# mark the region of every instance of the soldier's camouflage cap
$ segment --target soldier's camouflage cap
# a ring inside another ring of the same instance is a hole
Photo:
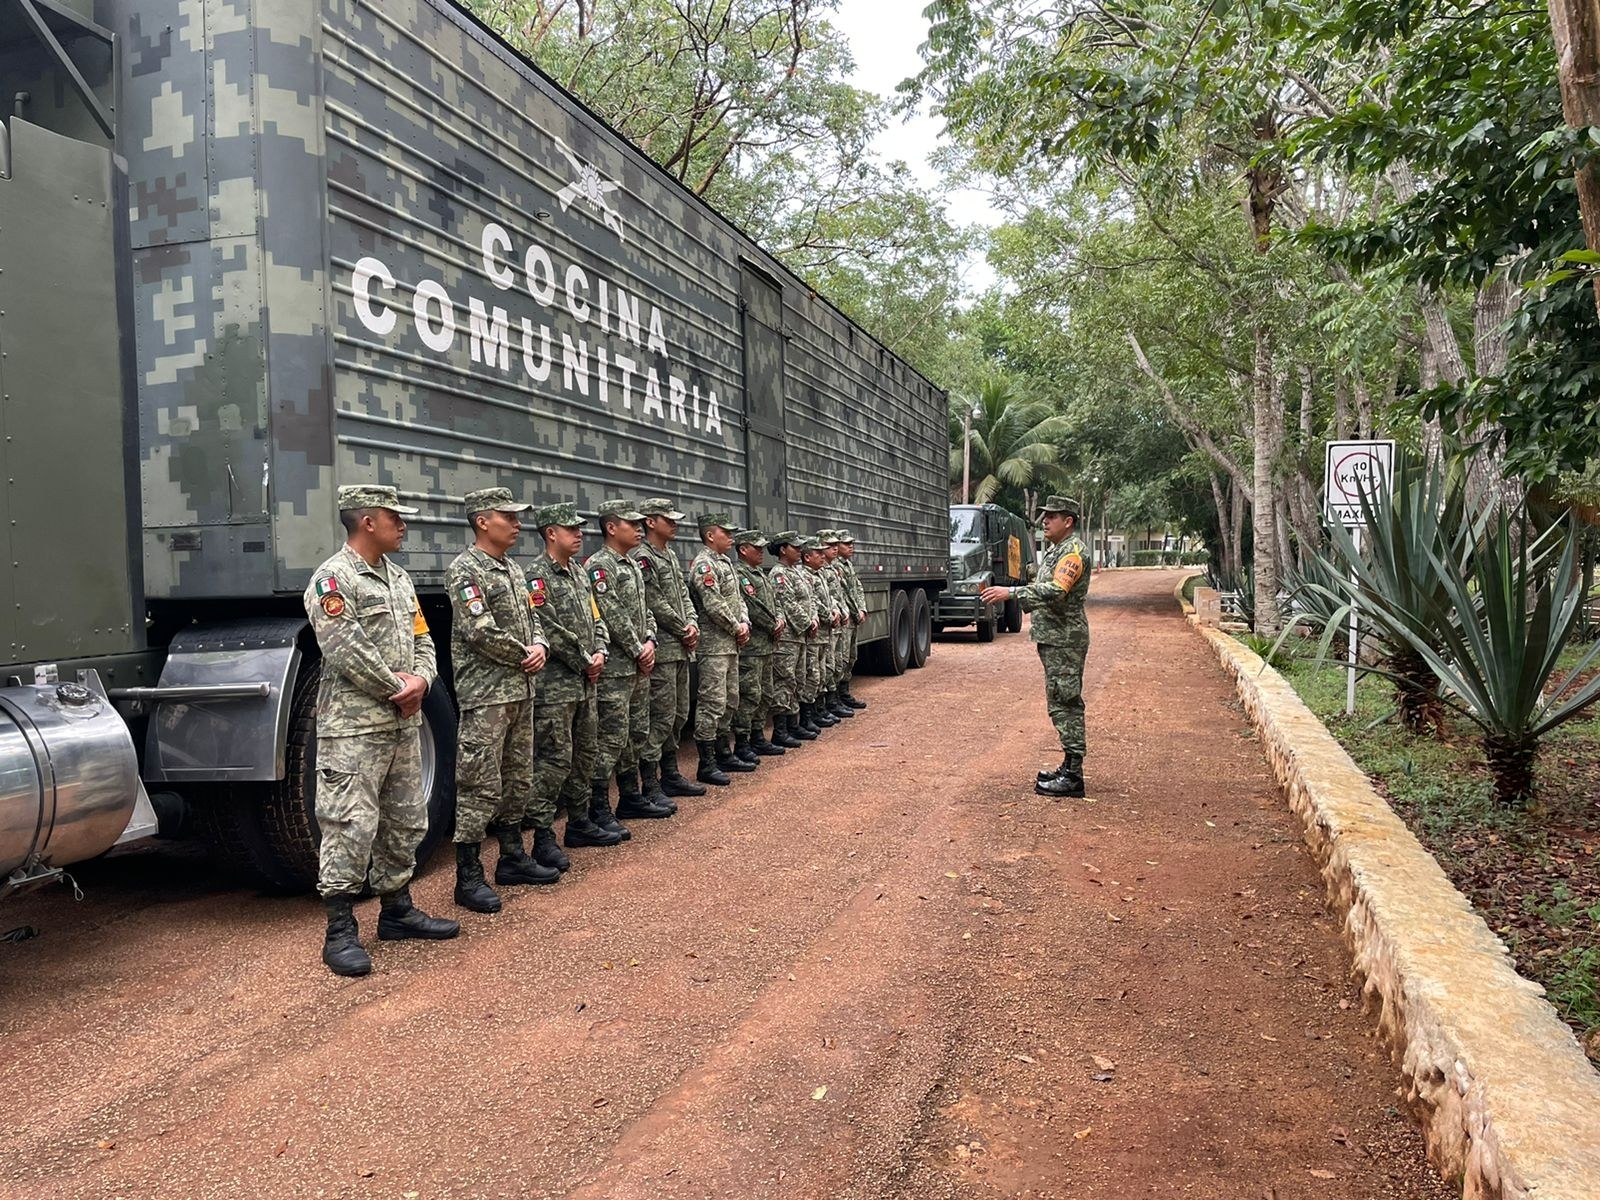
[[[337,495],[338,508],[340,512],[368,508],[384,508],[403,515],[413,515],[419,512],[419,508],[403,506],[399,503],[398,492],[395,487],[379,485],[343,485],[338,488]]]
[[[768,547],[774,550],[786,545],[798,546],[802,539],[800,533],[794,530],[787,530],[774,534],[768,541]]]
[[[802,552],[818,551],[819,552],[823,550],[823,546],[817,537],[801,537],[794,543]]]
[[[723,512],[702,513],[698,518],[697,523],[699,531],[703,534],[713,528],[721,528],[732,533],[738,528],[729,513]]]
[[[768,540],[764,537],[759,529],[744,529],[734,534],[733,538],[735,545],[751,545],[759,548],[768,546]]]
[[[603,501],[598,507],[597,515],[602,521],[609,516],[632,522],[644,520],[644,514],[636,509],[629,501],[618,499]]]
[[[835,544],[840,540],[836,531],[831,529],[821,529],[816,532],[815,539],[822,548],[828,545]]]
[[[466,494],[463,500],[468,516],[487,511],[497,511],[517,513],[524,512],[534,507],[530,504],[518,502],[510,489],[497,487],[477,490]]]
[[[1080,512],[1078,503],[1075,499],[1057,495],[1051,495],[1039,506],[1038,513],[1041,515],[1049,513],[1063,513],[1075,516]]]
[[[543,529],[549,526],[558,526],[570,528],[581,528],[584,524],[584,518],[580,516],[574,503],[568,502],[557,502],[538,507],[534,515],[534,522],[538,528]]]
[[[856,539],[848,530],[844,529],[834,531],[836,539],[839,543],[853,545]]]
[[[677,510],[672,500],[659,497],[647,498],[638,505],[638,511],[645,516],[662,516],[674,521],[680,521],[686,518],[686,513]]]

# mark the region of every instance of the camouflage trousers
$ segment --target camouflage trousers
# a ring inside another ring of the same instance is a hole
[[[779,640],[772,658],[772,712],[797,716],[800,702],[800,679],[805,651],[805,642],[797,640]]]
[[[842,627],[834,630],[831,650],[830,673],[825,686],[829,688],[837,687],[848,673],[849,627]]]
[[[801,669],[797,675],[797,687],[800,701],[805,704],[815,701],[821,689],[821,672],[824,641],[820,633],[805,643],[803,654],[800,660]]]
[[[775,653],[741,655],[739,661],[739,700],[735,729],[760,735],[774,710],[773,691]]]
[[[736,654],[702,653],[698,658],[699,675],[695,727],[695,741],[709,741],[731,732],[733,719],[739,703],[739,674]]]
[[[648,739],[650,722],[650,677],[635,670],[627,673],[602,674],[597,685],[598,720],[597,750],[591,778],[608,781],[611,776],[635,769]]]
[[[522,828],[551,829],[560,810],[570,818],[586,817],[588,809],[590,780],[594,770],[598,721],[596,697],[592,690],[581,699],[549,702],[535,701],[534,720],[536,752],[530,801],[522,816]]]
[[[422,790],[420,729],[409,727],[348,736],[318,736],[315,811],[321,831],[318,890],[323,897],[359,893],[368,882],[379,895],[388,895],[407,885],[415,869],[415,853],[427,830],[427,805]]]
[[[490,825],[503,821],[519,821],[532,795],[534,734],[534,704],[532,700],[474,706],[461,710],[458,731],[456,818],[454,842],[474,844],[482,842]]]
[[[853,675],[858,658],[858,646],[860,635],[860,626],[853,623],[847,630],[847,648],[845,668],[841,680],[847,684]]]
[[[690,683],[691,663],[685,660],[662,662],[658,660],[650,679],[650,720],[648,737],[643,759],[652,762],[660,760],[668,753],[675,753],[681,741],[690,706]]]
[[[1044,670],[1047,706],[1051,721],[1057,732],[1063,752],[1081,757],[1085,754],[1086,741],[1082,679],[1087,648],[1087,630],[1080,644],[1039,644],[1037,648]]]

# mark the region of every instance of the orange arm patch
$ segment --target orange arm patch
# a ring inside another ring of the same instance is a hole
[[[419,605],[414,608],[413,625],[413,630],[414,636],[422,636],[430,633],[429,627]]]
[[[1064,590],[1070,590],[1083,575],[1084,567],[1081,555],[1074,553],[1065,554],[1057,563],[1052,576],[1053,583]]]

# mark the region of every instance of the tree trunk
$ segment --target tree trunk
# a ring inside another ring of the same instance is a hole
[[[1356,403],[1356,436],[1362,440],[1372,437],[1374,425],[1372,399],[1363,377],[1358,375],[1354,378],[1353,385]]]
[[[1236,580],[1243,578],[1243,541],[1247,498],[1244,487],[1236,480],[1230,479],[1229,485],[1230,507],[1229,512],[1232,546],[1232,555],[1230,566],[1232,577]]]
[[[1254,367],[1252,381],[1252,415],[1254,450],[1252,493],[1253,559],[1256,633],[1274,638],[1282,628],[1277,608],[1278,570],[1277,507],[1272,501],[1282,443],[1282,413],[1279,407],[1281,393],[1275,375],[1272,333],[1263,315],[1257,315],[1254,328]]]
[[[1585,129],[1600,125],[1600,11],[1593,0],[1547,0],[1558,59],[1558,75],[1564,115],[1569,125],[1576,129]],[[1582,223],[1588,247],[1600,251],[1600,179],[1592,162],[1577,171],[1576,180]],[[1593,279],[1597,310],[1600,311],[1600,272]]]
[[[1504,374],[1508,363],[1508,337],[1506,325],[1521,297],[1508,278],[1511,264],[1507,263],[1487,279],[1477,292],[1473,307],[1476,374],[1480,378],[1498,378]],[[1473,506],[1491,516],[1502,507],[1516,508],[1523,499],[1523,488],[1518,481],[1504,478],[1502,454],[1484,434],[1484,429],[1480,427],[1470,434],[1476,447],[1469,460],[1467,477],[1468,499]]]
[[[1335,409],[1333,431],[1333,440],[1344,440],[1350,437],[1349,391],[1347,380],[1343,374],[1335,377],[1334,390]]]

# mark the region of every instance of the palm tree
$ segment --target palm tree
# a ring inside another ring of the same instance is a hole
[[[1030,396],[1003,375],[985,380],[976,394],[952,395],[949,408],[950,452],[950,492],[953,503],[998,503],[1017,512],[1030,513],[1042,493],[1066,489],[1069,476],[1064,460],[1070,426],[1066,418],[1055,412],[1047,403]],[[970,413],[970,496],[963,496],[966,424]]]

